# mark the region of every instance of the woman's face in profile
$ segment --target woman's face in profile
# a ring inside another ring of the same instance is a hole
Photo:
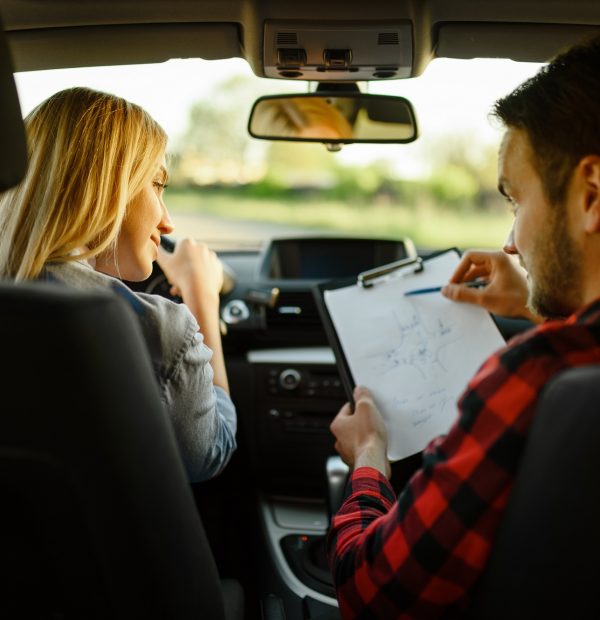
[[[156,259],[161,235],[173,232],[173,226],[163,199],[167,176],[164,154],[157,163],[153,174],[135,198],[129,202],[117,241],[116,265],[113,252],[109,251],[97,257],[96,269],[122,279],[132,281],[142,281],[151,275],[153,263]]]

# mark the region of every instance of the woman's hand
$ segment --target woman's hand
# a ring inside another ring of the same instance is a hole
[[[527,306],[529,290],[525,272],[509,255],[502,251],[481,251],[469,250],[463,255],[459,264],[447,285],[442,288],[442,294],[454,301],[476,304],[495,314],[502,316],[514,318],[525,318],[535,322],[542,322],[541,318],[531,312]],[[480,278],[486,281],[487,285],[480,288],[469,288],[463,284],[471,281]]]
[[[340,410],[330,426],[332,432],[336,439],[335,447],[344,462],[354,469],[363,466],[368,466],[377,469],[389,479],[391,472],[390,464],[387,458],[387,433],[383,419],[373,400],[371,393],[367,388],[357,387],[354,391],[355,409],[353,414],[349,403],[345,404]]]
[[[217,299],[223,284],[223,267],[215,252],[210,250],[207,245],[190,238],[185,238],[178,241],[173,252],[168,252],[160,246],[157,261],[172,287],[170,291],[172,295],[179,295],[184,299],[195,291],[202,297]]]

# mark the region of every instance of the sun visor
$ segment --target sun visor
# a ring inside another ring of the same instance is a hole
[[[517,61],[530,62],[546,62],[557,53],[588,36],[598,34],[600,30],[597,26],[553,24],[494,23],[445,23],[438,26],[436,57],[467,59],[479,57],[484,58],[510,58]]]
[[[163,62],[173,58],[200,58],[208,60],[242,56],[238,24],[229,23],[215,24],[144,24],[37,29],[14,31],[9,32],[9,40],[15,64],[16,71],[112,65],[139,64]]]

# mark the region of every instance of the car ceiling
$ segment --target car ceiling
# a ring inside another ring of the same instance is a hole
[[[319,30],[322,41],[310,39],[308,52],[322,55],[329,38],[337,43],[347,34],[348,42],[342,44],[351,49],[362,36],[365,28],[398,25],[402,44],[408,52],[404,56],[406,71],[393,77],[412,77],[420,74],[432,58],[502,57],[535,62],[545,61],[560,49],[600,29],[600,2],[593,0],[343,0],[165,0],[0,0],[0,8],[16,71],[117,64],[160,62],[173,58],[199,58],[210,59],[245,57],[256,75],[274,77],[268,73],[269,57],[276,53],[269,38],[269,27],[288,33]],[[324,79],[349,79],[340,72],[330,74],[328,69],[322,73]]]

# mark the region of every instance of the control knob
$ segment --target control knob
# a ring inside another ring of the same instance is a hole
[[[243,300],[239,299],[231,299],[224,307],[222,311],[222,320],[229,325],[235,325],[245,321],[249,318],[250,314],[249,308]]]
[[[281,371],[278,381],[280,386],[284,389],[290,391],[295,390],[299,385],[302,379],[301,374],[296,370],[292,368],[288,368]]]

